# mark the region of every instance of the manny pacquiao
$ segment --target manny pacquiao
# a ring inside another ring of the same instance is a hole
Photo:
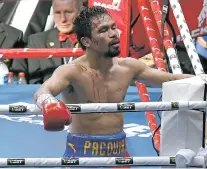
[[[70,132],[67,137],[67,142],[64,157],[124,157],[128,156],[126,145],[126,135],[123,129],[123,125],[124,117],[123,112],[115,113],[107,113],[71,114],[65,104],[104,103],[116,103],[123,102],[128,87],[132,80],[142,80],[153,85],[161,86],[163,82],[192,77],[192,75],[181,74],[177,75],[164,72],[149,67],[138,60],[131,58],[121,58],[115,57],[120,54],[120,41],[115,22],[105,8],[96,6],[98,7],[87,7],[82,9],[74,23],[74,29],[81,47],[85,50],[85,54],[69,64],[63,65],[57,68],[50,79],[40,86],[34,96],[36,103],[42,110],[44,118],[44,129],[50,131],[60,131],[64,129],[65,125],[70,125]],[[62,101],[57,100],[55,97],[62,92]]]

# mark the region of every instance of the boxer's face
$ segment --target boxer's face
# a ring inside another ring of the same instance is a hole
[[[63,33],[72,33],[73,23],[78,14],[79,10],[75,1],[78,1],[76,0],[53,0],[53,5],[54,21],[56,25],[58,30]]]
[[[91,39],[91,43],[90,48],[100,53],[100,55],[104,55],[106,57],[114,57],[119,55],[120,53],[120,43],[119,34],[114,21],[109,15],[103,15],[93,19],[92,24]]]

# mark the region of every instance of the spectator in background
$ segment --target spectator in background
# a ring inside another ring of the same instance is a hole
[[[77,16],[83,4],[83,0],[54,0],[52,5],[53,9],[54,20],[56,27],[45,32],[38,33],[30,36],[27,47],[30,48],[69,48],[78,47],[76,36],[73,33],[73,22]],[[71,58],[69,57],[65,57],[63,58],[56,58],[34,59],[20,59],[13,62],[11,71],[15,72],[16,75],[20,72],[25,72],[27,80],[29,84],[41,84],[49,78],[57,67],[63,64],[67,64]]]
[[[189,57],[186,49],[182,41],[181,43],[180,43],[175,46],[175,50],[177,51],[177,54],[180,65],[183,72],[183,74],[190,74],[195,75],[195,73]],[[170,64],[169,59],[166,53],[165,55],[166,61],[168,72],[172,73],[172,69]]]
[[[195,73],[190,59],[186,49],[183,43],[176,45],[175,49],[177,50],[178,60],[179,58],[180,65],[183,71],[183,74],[191,74],[195,75]]]
[[[22,31],[23,33],[23,39],[26,43],[29,35],[40,32],[44,31],[47,20],[50,10],[52,4],[51,0],[4,0],[0,5],[0,20],[5,23],[18,29]]]
[[[198,37],[196,40],[196,44],[195,44],[197,51],[198,54],[202,65],[205,73],[207,73],[207,36],[202,36],[204,37]]]
[[[23,35],[22,31],[19,30],[15,28],[4,23],[0,22],[0,48],[20,48],[24,46],[23,40],[22,39]],[[7,59],[6,58],[4,62],[6,63],[6,64],[9,69],[12,63],[12,60]]]

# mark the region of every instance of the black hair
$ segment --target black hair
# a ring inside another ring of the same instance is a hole
[[[103,7],[99,6],[94,6],[92,7],[83,7],[80,12],[75,21],[74,22],[74,32],[77,36],[79,42],[83,50],[87,49],[86,48],[81,42],[80,40],[82,37],[86,37],[91,38],[91,32],[92,28],[93,20],[94,19],[104,15],[110,15],[108,11]]]

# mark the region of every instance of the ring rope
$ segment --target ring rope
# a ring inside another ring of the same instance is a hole
[[[77,104],[66,104],[66,105],[70,111],[74,114],[96,113],[105,113],[126,112],[133,112],[154,111],[162,111],[183,110],[199,110],[204,111],[207,107],[207,102],[205,101],[180,101],[178,102],[134,102],[128,103],[130,102],[116,103],[99,103]],[[30,104],[22,102],[22,103],[9,104],[5,105],[0,105],[0,114],[8,115],[11,114],[29,114],[40,115],[42,114],[40,109],[38,106],[34,104]]]
[[[11,59],[17,58],[19,59],[28,58],[29,55],[29,58],[47,58],[66,57],[64,56],[73,57],[78,57],[84,54],[85,52],[80,48],[43,48],[20,48],[16,49],[1,49],[0,52],[0,58]]]
[[[158,130],[158,126],[154,112],[150,111],[149,111],[145,112],[145,113],[148,124],[149,127],[152,133],[152,135],[156,135],[152,138],[156,149],[156,150],[160,151],[160,130]],[[138,90],[138,92],[140,96],[141,101],[144,102],[150,102],[150,99],[149,94],[148,94],[146,85],[143,84],[138,82],[137,80],[135,83],[135,84]]]
[[[149,8],[150,8],[149,5],[147,5],[145,0],[137,0],[138,8],[140,12],[140,15],[142,19],[149,43],[153,56],[156,68],[159,70],[166,72],[165,61],[164,63],[163,56],[160,49],[159,50],[159,45],[157,35],[158,35],[156,31],[155,26],[152,21]],[[149,126],[153,136],[154,133],[157,136],[153,138],[153,140],[156,150],[160,151],[160,132],[161,131],[157,130],[158,126],[155,114],[153,113],[155,112],[149,112],[149,111],[145,113],[147,121],[148,121],[148,126]],[[149,102],[150,100],[149,94],[148,94],[146,85],[143,84],[137,81],[136,80],[135,84],[137,88],[142,102]],[[182,72],[181,69],[180,72]]]
[[[172,69],[173,74],[182,74],[182,70],[179,62],[178,57],[176,53],[175,49],[173,45],[172,38],[174,38],[170,35],[170,31],[166,24],[164,26],[164,31],[163,44],[165,48],[167,54],[169,58],[169,63]],[[150,0],[150,6],[152,10],[157,26],[159,30],[160,35],[162,34],[162,30],[161,26],[162,20],[162,13],[161,8],[159,2],[160,1]],[[166,67],[164,63],[164,67],[166,71]],[[156,59],[155,60],[156,62]]]
[[[163,54],[161,53],[160,46],[158,42],[158,33],[155,31],[154,26],[152,21],[151,16],[149,12],[149,8],[145,0],[137,0],[138,8],[140,12],[140,15],[142,19],[144,25],[145,31],[147,35],[149,42],[150,47],[155,60],[155,65],[158,69],[162,71],[166,71],[166,69],[162,69],[165,67],[165,62],[163,60]]]
[[[179,2],[179,0],[170,0],[170,2],[174,16],[176,19],[177,24],[182,38],[186,49],[192,65],[195,73],[196,75],[203,74],[204,72],[203,68],[200,61],[199,57],[196,51],[195,45],[194,45],[192,37],[191,37],[189,29],[182,10],[181,6]]]
[[[23,168],[30,167],[84,167],[92,167],[97,166],[95,167],[118,166],[176,166],[175,157],[170,157],[166,156],[164,157],[112,157],[93,157],[87,158],[89,157],[77,158],[0,158],[0,168],[11,167],[25,167]],[[195,166],[199,167],[203,166],[204,161],[203,157],[199,156],[198,156],[193,159],[191,164],[188,166]]]

